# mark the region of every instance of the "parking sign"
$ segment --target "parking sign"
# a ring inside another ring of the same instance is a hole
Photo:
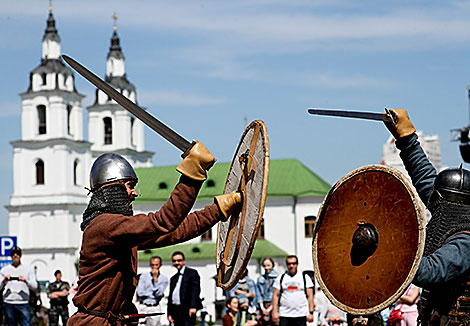
[[[17,245],[17,237],[15,236],[0,236],[0,268],[1,268],[12,263],[12,260],[10,255],[11,253],[11,249]]]

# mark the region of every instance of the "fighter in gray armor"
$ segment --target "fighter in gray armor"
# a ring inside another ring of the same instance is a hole
[[[470,171],[461,168],[447,169],[438,174],[427,158],[418,141],[418,137],[406,111],[401,109],[391,109],[392,113],[397,121],[397,128],[385,123],[396,139],[396,144],[403,162],[419,195],[431,213],[432,217],[426,228],[426,238],[424,256],[421,262],[413,283],[423,288],[423,292],[420,300],[419,319],[420,323],[426,325],[470,325]]]

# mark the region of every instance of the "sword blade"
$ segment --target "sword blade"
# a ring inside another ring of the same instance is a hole
[[[354,118],[372,120],[388,122],[394,122],[393,118],[389,112],[385,113],[379,113],[369,112],[357,111],[335,110],[326,109],[320,108],[309,108],[308,113],[315,115],[334,116],[341,117]]]
[[[172,144],[183,152],[182,156],[185,157],[194,144],[190,142],[161,122],[145,110],[140,107],[118,92],[111,86],[85,67],[67,55],[62,55],[62,58],[75,70],[86,79],[114,100],[125,109],[131,113],[148,126]]]

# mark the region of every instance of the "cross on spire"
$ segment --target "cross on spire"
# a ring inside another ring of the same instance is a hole
[[[52,0],[49,0],[49,10],[51,13],[53,9]]]
[[[113,30],[116,31],[117,29],[117,22],[118,16],[117,18],[116,12],[113,12],[112,19],[113,17]],[[51,1],[53,0],[49,0]]]

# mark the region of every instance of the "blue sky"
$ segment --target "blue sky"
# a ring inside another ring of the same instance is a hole
[[[443,166],[457,166],[461,161],[457,143],[450,142],[450,129],[468,125],[469,108],[466,88],[470,81],[470,1],[356,1],[334,0],[145,1],[139,0],[90,1],[55,0],[53,6],[63,52],[73,57],[102,77],[105,72],[105,62],[112,31],[112,14],[116,11],[119,36],[125,57],[128,79],[136,85],[139,104],[188,139],[198,139],[207,146],[220,162],[230,161],[245,126],[244,118],[264,120],[268,129],[272,159],[297,158],[331,184],[356,167],[381,162],[382,146],[389,134],[381,123],[375,122],[309,116],[305,111],[310,106],[382,112],[384,107],[407,108],[415,126],[426,133],[440,135]],[[20,93],[26,90],[30,71],[40,63],[42,38],[46,25],[49,0],[3,0],[0,9],[0,127],[3,135],[0,142],[0,205],[7,205],[12,191],[12,149],[9,142],[20,138]],[[146,130],[146,148],[155,152],[154,165],[177,164],[180,160],[179,151],[150,130]],[[77,90],[87,96],[82,103],[85,108],[94,102],[94,87],[76,75]],[[7,234],[7,210],[0,208],[0,234]]]

